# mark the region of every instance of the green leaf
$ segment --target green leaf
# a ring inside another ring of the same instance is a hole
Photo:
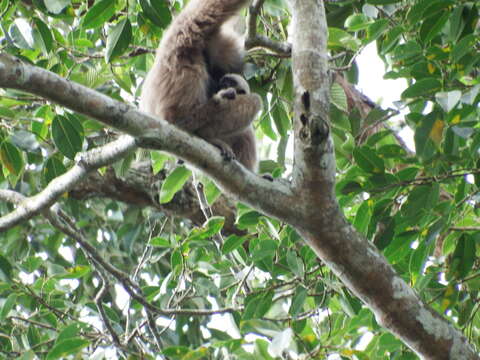
[[[355,148],[353,152],[354,159],[360,168],[369,173],[377,174],[384,173],[385,169],[384,163],[382,159],[376,155],[375,151],[365,146],[360,148]]]
[[[380,37],[388,28],[388,20],[386,19],[380,19],[370,24],[367,29],[367,37],[369,42],[373,41]]]
[[[372,215],[371,208],[369,205],[369,201],[367,200],[368,201],[363,201],[363,202],[358,209],[355,218],[354,225],[357,230],[364,235],[366,235],[367,234],[368,226],[370,222],[371,216]]]
[[[452,5],[455,2],[448,0],[419,0],[412,6],[409,9],[407,17],[409,23],[415,26],[423,19],[431,17],[440,11]]]
[[[166,153],[151,150],[150,155],[152,163],[153,174],[155,175],[164,168],[164,166],[169,157]]]
[[[259,220],[261,216],[264,216],[262,214],[256,211],[248,211],[240,216],[237,221],[237,222],[239,229],[245,229],[249,227],[258,225]]]
[[[15,293],[11,293],[7,298],[3,304],[2,308],[0,310],[0,321],[4,321],[11,311],[15,305],[17,298],[17,294]]]
[[[177,267],[181,268],[183,265],[183,260],[182,255],[179,249],[175,249],[171,255],[170,262],[172,270],[175,270],[176,266]]]
[[[205,196],[209,205],[212,205],[218,198],[221,194],[221,190],[218,188],[214,182],[208,179],[204,182],[204,190]]]
[[[49,352],[46,357],[47,360],[54,360],[64,358],[70,355],[76,354],[80,352],[83,348],[87,347],[90,343],[89,341],[79,337],[77,338],[70,338],[60,342],[56,343],[53,347]]]
[[[427,212],[431,209],[437,204],[439,195],[439,184],[434,184],[432,185],[425,185],[419,186],[413,189],[410,193],[407,201],[402,207],[402,212],[406,217],[411,218],[417,218],[418,216]]]
[[[201,240],[209,238],[216,234],[220,232],[223,227],[225,221],[224,217],[217,216],[213,216],[207,220],[207,222],[203,225],[201,229],[196,228],[191,231],[188,238],[190,240]]]
[[[423,23],[420,32],[420,36],[424,43],[428,43],[443,29],[449,18],[450,14],[449,12],[445,12],[442,16],[436,17],[432,17]]]
[[[202,346],[197,349],[189,351],[189,352],[182,357],[182,360],[198,360],[205,359],[208,357],[209,353],[209,351],[207,347]]]
[[[143,11],[142,14],[155,24],[161,28],[165,28],[170,24],[171,20],[171,15],[170,10],[168,6],[168,2],[164,0],[140,0],[140,4]]]
[[[451,57],[454,62],[457,62],[461,59],[474,48],[474,46],[478,40],[477,41],[477,37],[473,34],[469,34],[462,38],[453,48],[451,53]]]
[[[167,247],[167,248],[171,247],[171,246],[170,242],[166,239],[161,237],[155,237],[151,239],[149,243],[150,246],[159,247]]]
[[[462,94],[463,93],[459,90],[452,90],[454,91],[444,92],[438,92],[435,94],[435,98],[437,102],[442,108],[445,112],[449,112],[457,105],[461,98]]]
[[[106,58],[106,62],[109,62],[113,59],[123,54],[128,48],[130,44],[132,36],[132,29],[131,24],[128,18],[124,18],[111,28],[108,34],[107,41]]]
[[[34,40],[31,28],[28,23],[25,23],[23,18],[18,18],[11,25],[9,29],[9,33],[10,37],[13,42],[18,48],[23,49],[30,50],[34,48]]]
[[[56,343],[61,343],[61,342],[74,337],[77,336],[82,328],[78,322],[75,322],[68,325],[64,328],[62,330],[59,334],[57,340],[56,338]]]
[[[442,83],[436,78],[426,78],[419,80],[405,90],[401,95],[402,98],[407,98],[424,97],[428,95],[436,92],[441,89]]]
[[[61,279],[78,279],[86,276],[91,273],[91,269],[89,266],[83,265],[78,265],[76,266],[71,268],[67,268],[67,273],[65,274],[57,275],[56,278]]]
[[[294,295],[292,299],[291,305],[289,310],[289,314],[292,316],[296,316],[300,314],[303,310],[303,307],[305,302],[307,298],[307,289],[301,285],[296,288]]]
[[[274,291],[269,291],[259,294],[249,295],[245,301],[245,309],[242,318],[243,321],[253,319],[258,319],[264,316],[270,309],[273,303],[272,302],[274,294]]]
[[[56,156],[52,157],[51,157],[46,161],[45,166],[43,170],[43,174],[45,181],[47,184],[52,180],[63,174],[67,171],[66,167],[63,164]]]
[[[363,30],[367,28],[368,28],[371,22],[367,16],[363,14],[356,13],[356,14],[351,15],[347,18],[345,22],[345,26],[351,31],[356,31]]]
[[[463,234],[458,241],[457,245],[453,254],[451,266],[451,273],[458,279],[462,279],[466,277],[470,272],[472,268],[476,258],[476,250],[475,239],[471,235],[467,234]]]
[[[14,119],[15,117],[15,112],[12,110],[11,110],[8,108],[0,106],[0,117]]]
[[[4,141],[0,146],[0,157],[1,165],[7,169],[11,174],[15,175],[19,175],[24,167],[24,163],[23,158],[18,148],[8,141]]]
[[[83,127],[76,117],[72,116],[68,116],[56,115],[52,122],[52,137],[59,151],[68,158],[73,160],[77,152],[81,151],[83,142]]]
[[[63,11],[63,9],[70,5],[71,4],[71,0],[44,0],[45,7],[49,10],[48,11],[54,14],[58,14]]]
[[[160,202],[161,204],[170,202],[173,198],[176,193],[181,190],[192,174],[191,171],[184,166],[179,166],[172,171],[167,177],[163,183],[160,192]]]
[[[461,6],[456,6],[452,12],[450,19],[449,38],[450,41],[456,43],[461,33],[465,26],[465,23],[462,16],[464,9],[464,5],[459,5]]]
[[[263,239],[263,240],[259,242],[258,246],[251,252],[251,260],[257,263],[267,258],[272,258],[275,254],[276,251],[278,247],[278,243],[276,241],[269,239]]]
[[[355,51],[359,49],[360,45],[360,41],[352,36],[347,32],[341,29],[337,28],[329,27],[328,30],[328,47],[333,49],[338,48],[345,48],[349,50]]]
[[[398,42],[405,30],[403,26],[398,25],[398,26],[393,27],[391,30],[386,33],[385,38],[381,44],[381,46],[380,55],[384,55],[391,51],[392,49]]]
[[[347,97],[344,90],[341,85],[340,85],[336,82],[334,82],[331,87],[330,92],[331,101],[338,109],[347,113],[348,113],[348,108]]]
[[[33,360],[38,359],[38,358],[32,350],[30,350],[25,352],[20,356],[16,358],[18,359],[16,360]],[[36,329],[32,326],[30,326],[29,329],[29,331],[37,331],[38,333],[38,330],[30,330],[32,329]],[[36,343],[31,342],[30,339],[29,340],[31,343],[31,345],[36,345]]]
[[[259,123],[263,133],[271,139],[275,141],[277,141],[277,136],[272,126],[272,121],[271,116],[266,111],[265,113],[262,117]]]
[[[189,347],[183,346],[172,346],[162,350],[161,353],[166,356],[171,357],[175,359],[180,359],[190,351]]]
[[[272,116],[276,127],[279,134],[283,137],[287,136],[288,129],[289,131],[291,127],[291,122],[282,101],[278,101],[274,107],[272,111]]]
[[[434,154],[436,149],[435,144],[438,144],[442,138],[444,122],[440,118],[436,117],[440,115],[435,112],[433,112],[424,117],[424,118],[420,124],[415,130],[414,138],[417,155],[426,160],[430,159]]]
[[[398,45],[394,50],[392,56],[392,61],[397,62],[407,61],[414,59],[422,54],[422,48],[417,42],[413,41],[409,41],[404,44]]]
[[[91,7],[83,18],[82,25],[85,29],[96,28],[101,26],[113,16],[115,12],[115,1],[109,0],[102,0],[98,1]]]
[[[297,256],[296,252],[292,251],[288,251],[286,257],[289,268],[295,275],[296,276],[300,278],[303,278],[305,271],[304,265],[301,259]]]
[[[222,254],[225,255],[233,251],[239,247],[247,240],[248,240],[248,236],[247,236],[230,235],[226,240],[222,247]]]
[[[42,42],[43,47],[46,53],[50,53],[53,47],[53,37],[48,27],[43,21],[38,18],[34,18],[34,22],[37,29],[40,35]]]
[[[21,263],[21,267],[25,272],[30,273],[31,273],[36,270],[42,265],[43,261],[40,257],[33,256],[29,256]]]

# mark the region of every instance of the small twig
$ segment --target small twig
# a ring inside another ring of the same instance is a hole
[[[372,190],[373,194],[374,193],[382,192],[393,188],[402,186],[421,185],[425,185],[430,184],[434,182],[439,182],[459,177],[464,177],[470,175],[480,174],[480,169],[475,169],[467,170],[461,169],[463,170],[453,170],[452,172],[445,174],[429,177],[419,177],[415,179],[403,181],[392,184],[376,189]],[[458,171],[465,171],[467,172],[455,173]]]
[[[162,349],[161,342],[161,338],[156,326],[155,319],[152,314],[151,312],[147,312],[148,326],[150,330],[154,337],[157,348],[160,351]]]
[[[240,283],[239,283],[232,296],[232,304],[236,306],[237,302],[236,300],[239,293],[241,289],[245,284],[247,280],[254,268],[254,267],[255,266],[251,265],[248,270],[244,277],[242,279]]]
[[[28,323],[38,327],[40,327],[57,332],[59,330],[56,328],[51,326],[37,321],[24,318],[16,316],[11,316],[8,318],[12,319]]]
[[[101,271],[97,269],[100,279],[101,283],[101,287],[99,291],[95,297],[94,301],[104,324],[111,336],[114,343],[119,347],[121,347],[121,343],[118,335],[115,331],[110,321],[107,316],[104,308],[102,302],[103,297],[108,293],[109,284],[107,279],[105,275]]]
[[[257,19],[259,15],[261,7],[262,7],[265,0],[255,0],[249,8],[249,13],[247,19],[247,33],[245,43],[245,48],[248,50],[257,47],[261,47],[272,51],[278,55],[289,57],[291,56],[291,44],[285,42],[281,42],[275,41],[263,35],[257,33]]]

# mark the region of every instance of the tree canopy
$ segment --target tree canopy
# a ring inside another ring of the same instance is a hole
[[[480,6],[473,0],[346,0],[316,1],[256,0],[244,11],[247,54],[244,74],[253,91],[262,96],[264,109],[254,125],[260,150],[260,172],[272,174],[273,182],[250,173],[234,162],[226,164],[214,147],[159,120],[135,112],[144,78],[163,32],[186,0],[3,0],[0,9],[0,358],[34,359],[92,358],[99,359],[418,359],[478,359],[480,328],[479,302],[480,276],[479,169],[480,133]],[[374,103],[354,88],[362,69],[355,63],[360,51],[373,42],[385,66],[385,79],[404,79],[408,86],[391,109]],[[407,126],[414,132],[415,150],[409,148],[398,133]]]

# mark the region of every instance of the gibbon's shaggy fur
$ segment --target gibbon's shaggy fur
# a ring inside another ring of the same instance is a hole
[[[241,76],[237,74],[228,74],[219,80],[219,90],[212,98],[212,110],[217,112],[215,116],[220,119],[228,119],[223,124],[222,128],[218,129],[208,124],[198,129],[197,134],[220,148],[226,158],[231,158],[235,157],[238,161],[251,170],[255,170],[257,163],[257,156],[254,130],[251,122],[245,122],[241,128],[242,121],[228,121],[232,116],[229,112],[231,109],[228,102],[236,101],[239,97],[252,96],[252,103],[257,101],[259,111],[261,107],[261,98],[256,94],[250,94],[250,89],[246,80]]]
[[[164,34],[157,51],[155,61],[144,82],[140,103],[140,108],[144,111],[160,117],[184,129],[207,139],[218,146],[223,142],[229,145],[235,155],[243,165],[254,171],[256,167],[256,153],[255,140],[250,126],[257,113],[261,110],[261,98],[255,94],[250,94],[248,86],[245,91],[245,80],[239,76],[234,82],[243,87],[244,95],[236,89],[234,98],[223,97],[220,81],[228,73],[241,73],[243,66],[243,55],[244,51],[242,38],[223,25],[250,1],[246,0],[190,0],[187,6],[174,20]],[[227,154],[229,149],[222,149],[222,153]],[[232,94],[231,89],[226,94]]]

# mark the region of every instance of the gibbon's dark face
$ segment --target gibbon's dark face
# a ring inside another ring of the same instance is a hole
[[[235,92],[239,95],[242,95],[250,93],[250,90],[248,84],[245,79],[239,75],[235,74],[227,74],[220,79],[219,86],[220,91],[222,89],[233,88],[237,91]]]

